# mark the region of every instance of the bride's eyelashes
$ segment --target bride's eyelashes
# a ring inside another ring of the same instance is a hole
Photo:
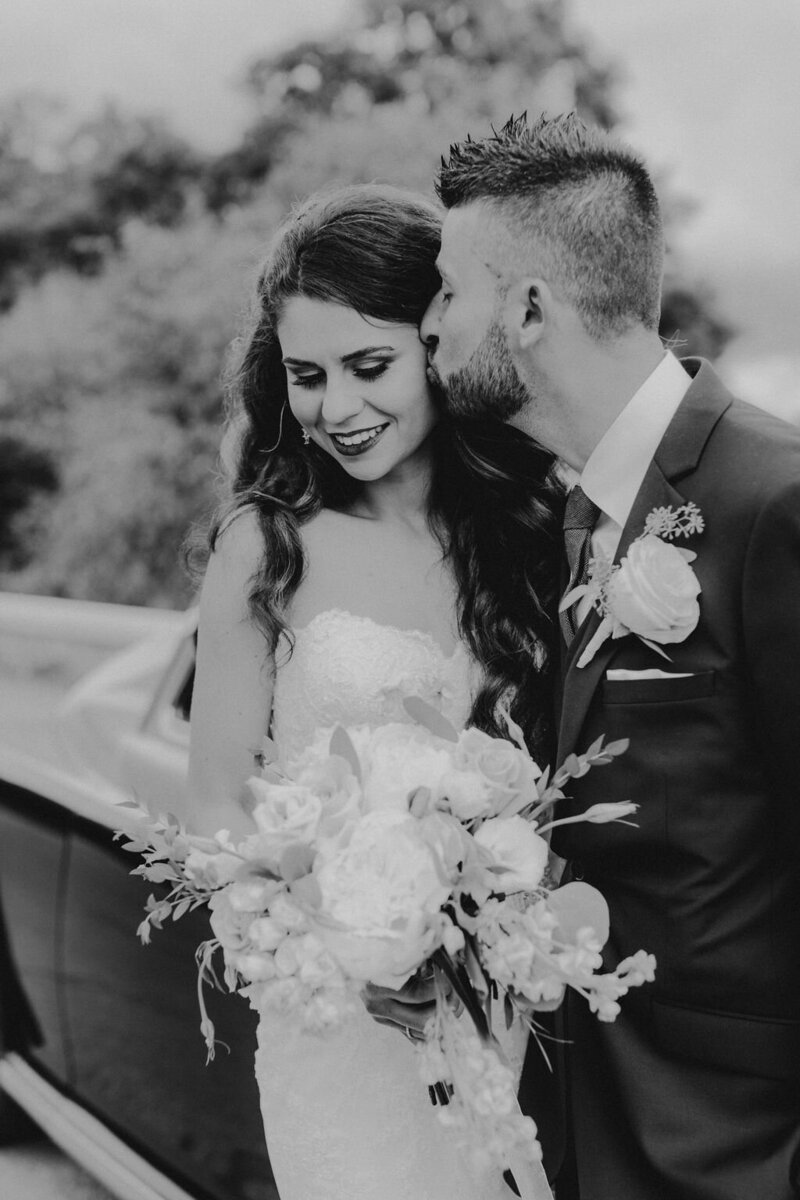
[[[390,365],[390,360],[383,360],[369,366],[353,367],[352,372],[355,377],[361,380],[369,382],[377,379],[385,373]],[[321,386],[325,377],[321,371],[313,374],[295,375],[288,380],[291,385],[309,389]]]

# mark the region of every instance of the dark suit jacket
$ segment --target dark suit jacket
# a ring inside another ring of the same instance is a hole
[[[638,802],[637,826],[576,824],[555,832],[552,844],[576,876],[596,885],[609,900],[612,922],[609,963],[644,947],[657,957],[656,982],[626,996],[616,1025],[600,1024],[578,997],[567,1002],[566,1091],[579,1185],[563,1183],[558,1200],[592,1200],[783,1200],[800,1195],[800,590],[800,431],[730,397],[708,364],[686,360],[693,381],[654,458],[621,538],[620,558],[653,508],[695,501],[705,520],[705,531],[682,543],[698,553],[692,566],[702,587],[699,626],[683,643],[666,647],[669,664],[633,636],[605,643],[588,666],[578,670],[576,661],[598,624],[596,613],[586,618],[567,654],[560,717],[558,761],[599,737],[631,739],[627,754],[577,781],[557,816],[577,812],[598,801],[631,800]],[[609,682],[608,668],[653,668],[688,674],[688,678]]]

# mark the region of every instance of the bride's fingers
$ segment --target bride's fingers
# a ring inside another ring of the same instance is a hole
[[[436,988],[432,979],[421,980],[413,976],[401,989],[395,990],[379,986],[371,983],[367,983],[364,990],[366,996],[375,998],[376,1001],[385,998],[389,1000],[393,999],[405,1004],[426,1004],[434,1002],[436,997]]]
[[[376,989],[364,995],[366,1006],[371,1015],[380,1023],[393,1025],[418,1036],[422,1036],[426,1023],[435,1012],[435,1002],[405,1004],[397,998],[397,993]]]

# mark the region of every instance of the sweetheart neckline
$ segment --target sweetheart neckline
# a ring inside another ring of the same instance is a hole
[[[350,620],[367,624],[374,628],[399,634],[423,642],[436,652],[444,661],[451,662],[461,654],[467,654],[467,649],[463,642],[458,641],[451,652],[446,652],[434,635],[422,630],[399,627],[393,624],[378,621],[366,615],[354,613],[350,610],[334,607],[322,610],[303,625],[290,627],[293,634],[305,634],[324,617],[333,616],[341,616]]]

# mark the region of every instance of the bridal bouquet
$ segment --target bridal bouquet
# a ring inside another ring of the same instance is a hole
[[[144,857],[134,872],[168,888],[166,896],[150,896],[139,937],[201,905],[208,905],[213,938],[199,947],[201,1026],[211,1058],[215,1034],[203,1006],[202,981],[213,977],[212,956],[221,948],[227,987],[245,994],[257,1010],[293,1011],[308,1029],[322,1032],[335,1026],[356,1006],[367,983],[399,990],[417,972],[433,970],[437,1002],[420,1048],[420,1066],[442,1120],[461,1129],[465,1141],[502,1168],[522,1158],[534,1164],[541,1158],[534,1123],[518,1111],[515,1078],[492,1032],[493,1013],[503,1013],[508,1026],[518,1016],[535,1032],[534,1012],[557,1007],[567,986],[580,991],[600,1020],[613,1021],[626,991],[654,978],[654,959],[642,950],[604,974],[600,954],[609,930],[607,905],[597,890],[577,881],[556,889],[547,883],[548,831],[564,821],[622,821],[636,809],[634,804],[597,804],[579,816],[554,821],[551,811],[568,781],[622,753],[628,744],[595,742],[583,756],[572,755],[551,779],[529,758],[519,728],[507,717],[508,739],[497,739],[471,727],[458,734],[437,711],[417,698],[405,702],[413,723],[322,731],[286,775],[267,751],[260,776],[248,780],[255,832],[235,843],[225,830],[208,839],[190,834],[172,817],[141,821],[125,848]]]

